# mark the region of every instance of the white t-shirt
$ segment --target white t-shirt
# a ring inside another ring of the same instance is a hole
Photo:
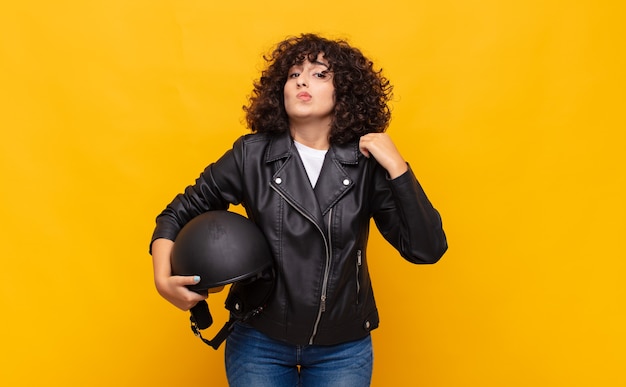
[[[322,167],[327,150],[320,150],[308,147],[295,141],[293,141],[299,153],[312,186],[315,187],[317,181]]]

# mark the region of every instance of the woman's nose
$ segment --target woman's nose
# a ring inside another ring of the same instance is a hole
[[[298,87],[305,86],[307,86],[307,81],[305,79],[304,74],[300,74],[297,78],[297,82],[296,82]]]

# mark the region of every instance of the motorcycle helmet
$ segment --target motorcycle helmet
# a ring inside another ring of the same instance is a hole
[[[225,302],[225,306],[231,317],[213,340],[204,339],[200,332],[213,324],[207,301],[202,301],[192,308],[190,318],[192,331],[206,343],[216,349],[226,338],[232,329],[234,322],[245,321],[261,313],[274,287],[275,276],[272,255],[263,234],[255,224],[244,216],[229,211],[215,210],[206,212],[192,219],[180,230],[173,247],[171,259],[172,274],[185,276],[196,275],[200,276],[200,281],[196,284],[187,286],[189,289],[201,293],[223,285],[232,284]]]

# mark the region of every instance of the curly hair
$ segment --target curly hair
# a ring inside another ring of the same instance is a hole
[[[352,47],[344,40],[330,40],[314,34],[303,34],[296,37],[290,37],[278,44],[269,56],[262,57],[268,65],[254,85],[248,106],[244,106],[247,124],[252,132],[267,133],[282,133],[289,130],[289,120],[285,109],[283,89],[287,81],[288,70],[294,65],[300,64],[306,60],[314,61],[321,52],[329,64],[329,69],[333,74],[333,80],[335,91],[335,103],[329,141],[333,143],[344,144],[368,133],[385,131],[389,124],[391,113],[388,103],[392,96],[392,86],[382,74],[382,69],[374,69],[373,62],[366,58],[359,49]]]

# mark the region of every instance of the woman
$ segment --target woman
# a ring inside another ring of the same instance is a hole
[[[392,89],[388,81],[359,50],[340,40],[333,41],[309,33],[280,42],[267,60],[269,65],[256,83],[248,105],[244,109],[251,134],[239,138],[221,158],[207,167],[194,184],[176,197],[158,217],[151,245],[156,288],[163,297],[182,310],[187,310],[206,297],[190,291],[185,287],[198,281],[197,277],[171,276],[170,254],[178,231],[192,218],[206,211],[227,209],[230,204],[243,204],[248,216],[264,232],[273,254],[277,271],[276,288],[263,312],[245,324],[238,324],[227,340],[225,353],[227,377],[231,386],[369,386],[373,359],[370,332],[378,326],[379,320],[368,272],[366,248],[371,218],[385,238],[407,261],[424,264],[434,263],[446,252],[447,244],[440,217],[427,198],[410,168],[385,131],[391,118],[388,103]]]

